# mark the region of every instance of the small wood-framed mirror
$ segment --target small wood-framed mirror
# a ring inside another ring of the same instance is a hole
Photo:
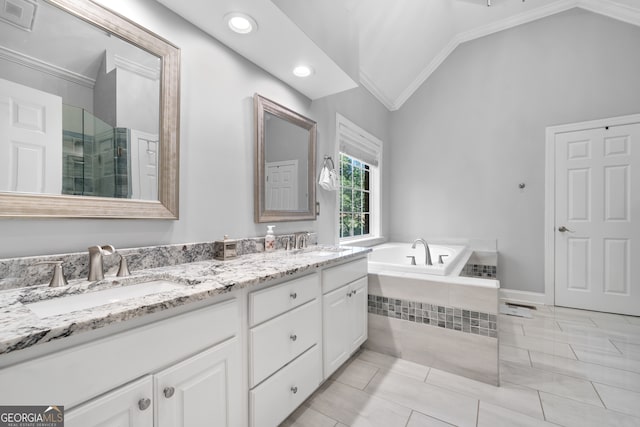
[[[254,203],[255,223],[306,220],[316,220],[315,170],[317,122],[255,93],[254,97],[256,162],[255,168]]]

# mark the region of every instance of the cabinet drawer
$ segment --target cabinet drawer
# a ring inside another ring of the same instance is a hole
[[[313,345],[320,341],[321,315],[319,299],[314,299],[306,304],[251,329],[250,334],[250,386],[252,387],[259,383]]]
[[[334,267],[328,268],[322,271],[322,294],[329,292],[355,280],[367,275],[367,261],[366,257],[361,259],[357,260]]]
[[[317,344],[259,386],[250,392],[250,414],[252,427],[270,427],[277,426],[307,398],[319,385],[321,381],[321,360],[319,348]]]
[[[317,274],[314,274],[280,284],[269,288],[254,292],[249,294],[249,326],[253,326],[263,322],[296,307],[300,306],[316,297],[319,293],[319,283]]]

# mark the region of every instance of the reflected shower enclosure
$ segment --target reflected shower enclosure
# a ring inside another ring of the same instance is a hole
[[[105,197],[157,200],[157,169],[158,141],[138,135],[136,139],[137,144],[132,144],[132,134],[137,133],[127,128],[113,127],[81,108],[63,104],[63,173],[62,194]]]

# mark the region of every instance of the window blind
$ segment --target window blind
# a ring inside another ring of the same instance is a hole
[[[336,122],[337,126],[337,134],[339,142],[339,150],[344,153],[363,161],[368,164],[376,167],[379,165],[382,148],[382,142],[377,138],[357,126],[342,116],[338,114]]]

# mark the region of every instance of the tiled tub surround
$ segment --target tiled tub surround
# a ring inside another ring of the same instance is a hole
[[[62,260],[65,275],[68,280],[80,279],[88,277],[88,253],[85,251],[74,253],[4,259],[0,259],[0,290],[19,288],[30,286],[40,285],[49,281],[52,274],[52,265],[37,265],[43,261]],[[213,260],[216,249],[214,242],[165,245],[149,247],[117,249],[118,253],[124,256],[127,260],[130,272],[136,271],[203,261]],[[264,252],[264,237],[236,239],[238,256]],[[112,255],[103,257],[105,274],[115,274],[118,268],[120,257]],[[276,249],[285,249],[287,239],[293,238],[293,234],[276,235]],[[317,241],[317,233],[310,233],[309,245],[315,245]]]
[[[453,373],[494,385],[499,385],[497,323],[499,282],[495,280],[454,276],[439,276],[380,272],[374,273],[369,272],[369,295],[376,298],[376,312],[369,311],[369,339],[365,344],[365,348]],[[411,303],[416,314],[420,303],[421,323],[415,313],[410,319]],[[403,302],[408,309],[403,321]],[[394,311],[392,316],[389,303],[392,299]],[[396,310],[398,300],[400,311],[399,319]],[[383,298],[387,298],[386,314]],[[377,298],[381,298],[379,308]]]
[[[383,297],[369,294],[368,299],[368,313],[374,314],[442,328],[451,329],[458,331],[497,338],[497,314],[484,313],[455,307],[448,307],[422,302]]]
[[[46,285],[17,288],[0,292],[0,355],[88,331],[142,316],[210,298],[234,290],[292,276],[321,267],[331,266],[352,258],[357,258],[371,250],[366,248],[340,248],[321,246],[315,246],[303,251],[280,251],[250,254],[227,261],[208,260],[137,271],[125,278],[107,276],[104,280],[90,283],[83,279],[72,281],[66,287],[50,288]],[[147,282],[155,280],[166,280],[184,285],[179,289],[161,292],[64,314],[43,318],[38,317],[25,304],[33,302],[110,288]],[[323,255],[316,255],[321,250]]]
[[[497,252],[493,251],[474,251],[463,268],[460,274],[461,276],[470,277],[476,277],[492,279],[497,279],[497,263],[498,259]]]

